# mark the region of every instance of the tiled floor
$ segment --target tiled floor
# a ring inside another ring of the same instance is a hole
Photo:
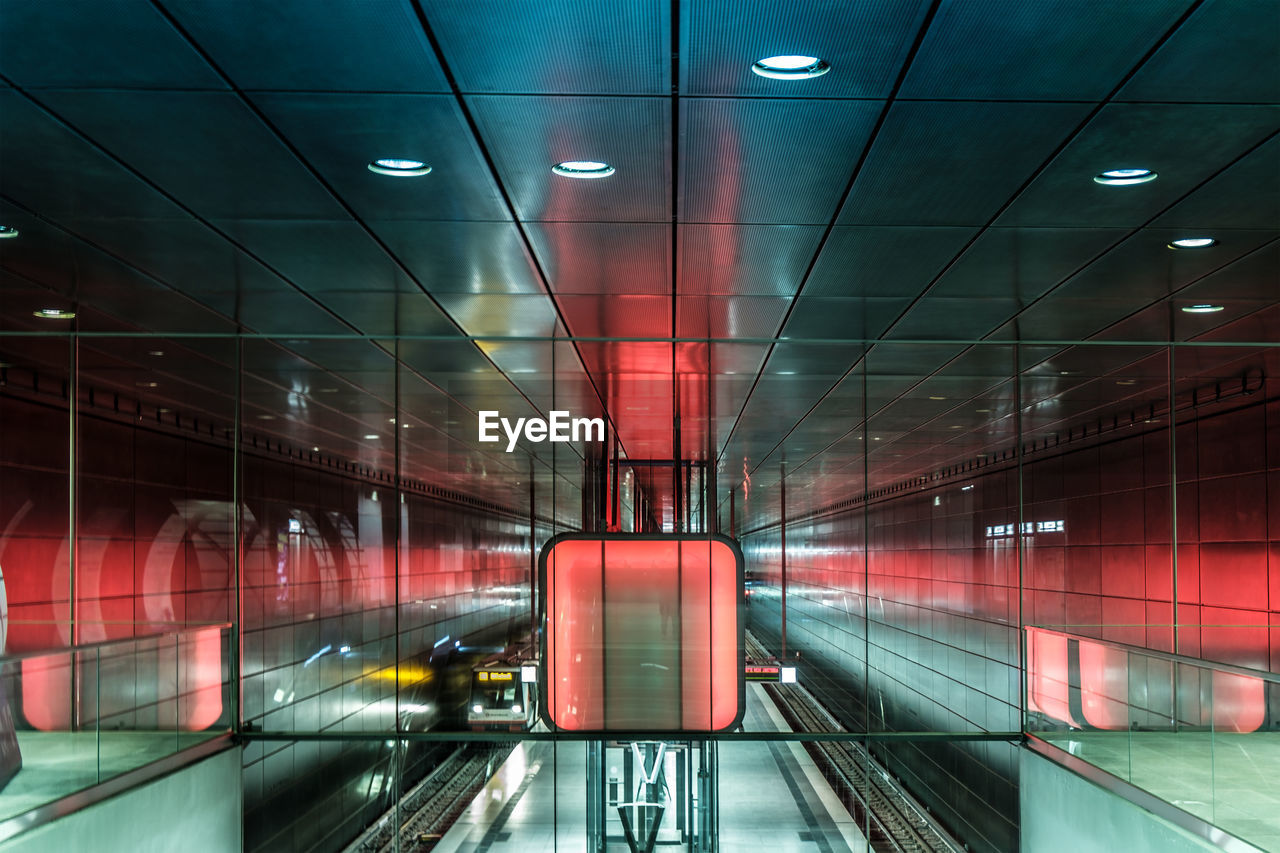
[[[1260,732],[1243,734],[1198,732],[1120,732],[1055,733],[1043,735],[1045,740],[1266,850],[1280,850],[1280,733]]]
[[[22,731],[17,734],[23,762],[22,770],[0,791],[0,820],[7,819],[204,741],[217,735],[208,733],[112,732],[79,732],[71,733]]]
[[[771,853],[866,853],[866,842],[800,745],[780,742],[749,742],[719,745],[719,833],[721,850],[767,849]],[[439,844],[435,853],[550,853],[554,851],[584,851],[586,846],[585,744],[532,742],[521,744]],[[748,685],[746,729],[750,731],[788,730],[758,684]],[[626,850],[623,844],[609,849]]]

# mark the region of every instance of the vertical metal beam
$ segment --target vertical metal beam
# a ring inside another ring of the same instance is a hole
[[[786,661],[787,653],[786,647],[787,635],[787,570],[786,505],[785,462],[781,466],[782,477],[779,484],[780,492],[780,526],[781,580],[781,658]]]
[[[233,731],[239,733],[243,727],[243,685],[240,676],[244,653],[244,554],[243,465],[241,453],[241,436],[244,363],[243,354],[244,339],[237,333],[235,340],[233,418],[231,451],[232,475],[231,491],[232,527],[232,554],[236,599],[236,610],[231,639],[235,652],[231,666],[233,712],[231,716]]]
[[[78,334],[73,330],[69,342],[69,365],[67,389],[68,405],[68,447],[67,466],[68,488],[68,611],[70,645],[75,646],[79,642],[77,597],[78,543],[77,491],[78,443],[77,421],[78,415],[78,353],[79,341]],[[69,695],[71,704],[69,716],[73,730],[78,728],[79,708],[77,655],[72,653],[69,674],[71,679]]]

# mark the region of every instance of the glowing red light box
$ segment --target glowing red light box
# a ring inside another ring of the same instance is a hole
[[[736,543],[725,536],[699,534],[568,534],[555,537],[543,547],[540,558],[540,586],[543,614],[542,694],[544,719],[550,727],[575,731],[724,731],[738,726],[744,709],[744,662],[743,557]]]

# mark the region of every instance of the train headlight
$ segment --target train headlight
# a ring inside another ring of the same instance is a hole
[[[479,714],[484,711],[484,707],[480,704],[474,704],[472,708],[473,713]]]
[[[522,713],[522,706],[519,704],[514,704],[511,708],[512,713]]]

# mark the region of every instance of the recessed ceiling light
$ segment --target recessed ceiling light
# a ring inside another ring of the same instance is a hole
[[[277,416],[270,414],[260,414],[256,415],[257,419],[266,421],[271,420],[275,420]]]
[[[33,311],[33,316],[43,319],[65,320],[72,319],[76,316],[75,312],[58,308],[44,308]]]
[[[4,225],[0,225],[0,239],[15,238],[19,235],[19,230],[12,226]]]
[[[338,388],[327,387],[325,388],[321,388],[318,390],[322,393],[334,393],[338,392]]]
[[[589,179],[607,177],[614,174],[616,169],[609,164],[601,161],[563,161],[552,167],[553,173],[566,177]]]
[[[137,387],[146,388],[154,388],[158,387],[158,382],[152,381],[141,381],[135,383]]]
[[[948,399],[944,396],[940,396],[932,395],[927,398],[933,401],[942,401]]]
[[[830,70],[830,66],[818,57],[799,55],[779,55],[760,59],[751,65],[751,70],[757,75],[771,79],[792,80],[818,77]]]
[[[978,413],[988,413],[992,410],[984,408],[983,408],[981,409],[976,409],[975,412]]]
[[[425,163],[417,160],[396,158],[380,158],[368,163],[368,169],[377,174],[393,176],[422,176],[431,172],[431,167]]]
[[[366,434],[363,439],[370,440],[377,440],[380,436],[376,434]]]
[[[1187,249],[1206,248],[1216,245],[1217,240],[1209,237],[1198,237],[1196,238],[1183,238],[1174,240],[1167,244],[1170,249]]]
[[[1143,168],[1125,168],[1105,171],[1094,176],[1093,180],[1099,184],[1113,186],[1124,186],[1145,183],[1156,179],[1158,175],[1155,171]]]
[[[319,446],[313,446],[312,451],[315,452],[319,452],[320,449]]]
[[[1184,306],[1180,309],[1184,312],[1196,314],[1215,313],[1224,310],[1224,306],[1208,304],[1196,304],[1194,305]]]
[[[1120,380],[1116,380],[1115,384],[1119,386],[1131,386],[1136,384],[1136,380],[1132,379],[1122,379]]]
[[[160,357],[165,355],[164,351],[160,350],[152,350],[147,352],[147,355],[155,357]]]

